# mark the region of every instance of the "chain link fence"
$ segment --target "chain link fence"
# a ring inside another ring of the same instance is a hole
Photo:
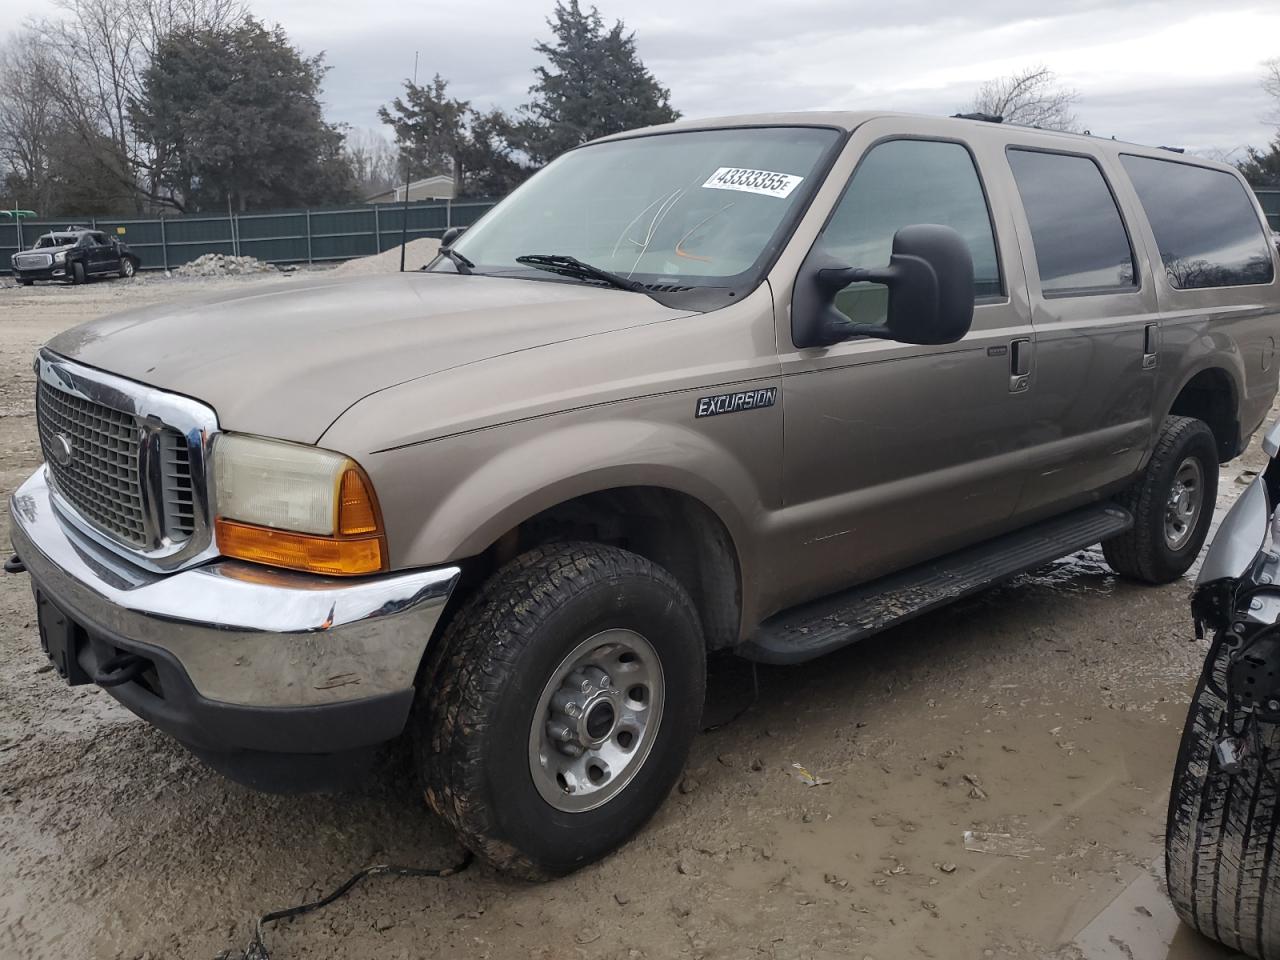
[[[0,273],[11,273],[10,255],[33,244],[41,234],[70,227],[86,227],[119,236],[140,256],[143,270],[169,270],[209,253],[254,257],[265,262],[287,264],[335,262],[375,254],[399,245],[403,234],[409,241],[426,237],[438,238],[450,227],[471,225],[496,204],[496,199],[457,201],[422,201],[403,204],[374,205],[222,215],[200,215],[147,218],[74,217],[55,220],[20,220],[17,224],[0,218]]]

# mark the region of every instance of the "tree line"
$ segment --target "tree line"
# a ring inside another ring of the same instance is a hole
[[[0,208],[30,208],[45,216],[316,206],[354,201],[401,181],[439,173],[453,174],[460,196],[501,196],[566,148],[624,129],[678,119],[668,92],[641,62],[633,35],[620,20],[608,26],[597,9],[559,0],[548,21],[552,39],[535,44],[546,63],[535,69],[528,103],[511,112],[480,108],[453,96],[440,75],[421,85],[406,80],[402,95],[378,112],[395,136],[395,145],[376,134],[327,121],[320,101],[327,68],[323,55],[308,56],[292,44],[283,29],[257,20],[240,0],[54,0],[55,16],[30,22],[0,49]]]
[[[547,21],[550,37],[533,46],[543,61],[534,70],[527,103],[509,112],[453,96],[448,79],[437,74],[421,84],[405,80],[401,93],[377,112],[394,141],[375,131],[353,129],[326,119],[320,98],[328,68],[322,54],[309,56],[292,44],[284,30],[254,18],[243,0],[52,0],[53,16],[30,20],[0,48],[0,208],[32,208],[45,217],[311,206],[353,202],[412,178],[451,174],[458,197],[501,197],[562,151],[599,136],[679,118],[668,90],[650,73],[637,52],[635,36],[621,20],[608,24],[595,6],[584,9],[578,0],[558,0]],[[981,84],[964,110],[1000,115],[1008,122],[1081,133],[1078,92],[1062,85],[1048,67],[1035,66]],[[1255,186],[1280,187],[1280,130],[1269,147],[1248,149],[1238,166]],[[1280,57],[1267,63],[1262,86],[1276,103],[1273,119],[1280,129]]]

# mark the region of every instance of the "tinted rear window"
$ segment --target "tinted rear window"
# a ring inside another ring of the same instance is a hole
[[[1134,260],[1127,232],[1109,187],[1095,161],[1086,157],[1010,148],[1008,156],[1029,223],[1043,292],[1049,296],[1127,289],[1135,287]]]
[[[1123,154],[1121,159],[1141,201],[1153,231],[1167,275],[1174,287],[1189,289],[1267,283],[1273,278],[1273,263],[1263,228],[1243,183],[1226,172],[1171,161]]]

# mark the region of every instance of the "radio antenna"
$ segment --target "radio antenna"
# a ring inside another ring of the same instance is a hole
[[[407,239],[407,224],[409,205],[409,198],[411,178],[411,155],[406,152],[405,159],[405,180],[404,195],[402,207],[402,235],[400,265],[400,272],[405,272],[405,266]],[[419,52],[415,51],[414,65],[412,79],[412,85],[416,87],[418,68]]]

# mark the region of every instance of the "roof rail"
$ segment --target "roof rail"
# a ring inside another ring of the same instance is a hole
[[[1158,149],[1164,150],[1180,154],[1184,154],[1187,148],[1162,145]]]
[[[1003,122],[1003,116],[981,112],[970,112],[968,113],[958,113],[951,116],[954,118],[972,120],[999,124]]]

